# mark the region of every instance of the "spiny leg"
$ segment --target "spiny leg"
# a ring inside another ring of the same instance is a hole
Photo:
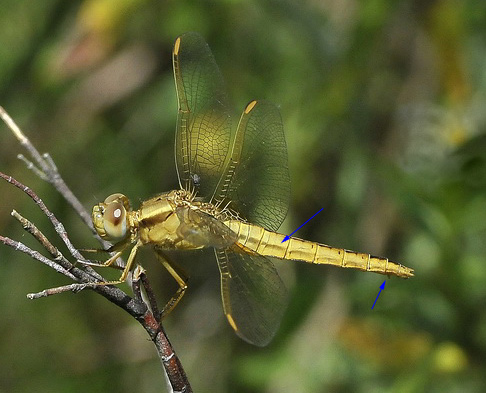
[[[114,253],[109,259],[103,262],[96,263],[89,261],[82,261],[80,260],[76,261],[74,265],[78,262],[91,266],[104,267],[112,267],[120,270],[124,270],[124,265],[118,265],[112,266],[115,262],[122,254],[126,248],[130,245],[130,242],[124,240],[124,241],[118,243],[113,245],[107,249],[80,249],[81,252],[91,253],[95,253],[97,254],[102,253],[106,254],[107,253]]]
[[[155,251],[157,258],[160,262],[167,270],[172,276],[180,287],[166,304],[161,311],[160,320],[164,319],[176,306],[182,298],[187,288],[187,283],[188,279],[186,275],[181,271],[182,269],[173,262],[169,260],[165,254],[159,249],[155,248]]]
[[[125,266],[121,275],[119,279],[114,281],[98,282],[93,284],[98,285],[116,285],[125,282],[132,267],[135,260],[135,257],[137,253],[138,249],[142,244],[139,240],[131,250]],[[122,254],[122,251],[118,251],[118,252],[100,266],[108,266],[112,265],[117,258]]]

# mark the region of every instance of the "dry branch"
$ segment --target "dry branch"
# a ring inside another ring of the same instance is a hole
[[[127,312],[141,324],[149,335],[154,345],[167,377],[169,389],[174,392],[193,392],[181,364],[173,349],[159,320],[159,310],[156,300],[145,272],[142,268],[136,268],[132,285],[134,294],[133,298],[117,287],[105,285],[96,285],[96,282],[106,282],[106,280],[87,264],[80,251],[73,245],[65,228],[33,190],[11,177],[0,172],[0,177],[10,184],[18,188],[31,198],[51,222],[56,232],[68,249],[73,262],[63,255],[41,231],[31,222],[16,211],[12,211],[12,216],[18,220],[26,231],[34,237],[52,257],[48,258],[20,242],[0,235],[0,242],[16,250],[24,253],[64,275],[75,283],[59,287],[47,289],[37,293],[27,294],[28,299],[36,299],[70,291],[75,293],[85,289],[90,289],[98,293]],[[30,169],[44,180],[52,184],[55,188],[74,209],[95,235],[90,215],[68,187],[60,175],[52,158],[46,153],[41,155],[2,107],[0,107],[0,116],[11,130],[20,143],[30,154],[32,161],[19,154],[19,158],[25,162]],[[142,299],[141,284],[147,295],[150,307]],[[105,248],[109,245],[98,238]],[[117,264],[123,266],[123,260]]]

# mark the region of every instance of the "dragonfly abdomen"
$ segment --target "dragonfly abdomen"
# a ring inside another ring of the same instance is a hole
[[[351,268],[388,275],[394,275],[399,277],[406,278],[413,276],[413,270],[407,267],[384,258],[333,247],[318,243],[296,238],[292,238],[282,243],[285,237],[284,235],[267,230],[259,226],[238,221],[225,222],[232,230],[238,234],[238,243],[256,253],[261,255],[266,256],[289,260],[297,260],[317,264],[327,264],[345,268]]]

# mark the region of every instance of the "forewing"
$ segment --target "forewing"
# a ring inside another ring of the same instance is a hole
[[[239,213],[241,217],[249,222],[263,226],[267,229],[275,231],[279,228],[287,213],[290,197],[290,180],[288,166],[287,150],[282,121],[278,108],[272,103],[265,101],[252,101],[248,105],[242,115],[236,132],[229,162],[215,192],[214,202],[224,205],[228,203],[231,208]]]
[[[178,116],[176,132],[175,147],[176,166],[181,188],[197,192],[201,197],[211,197],[222,173],[228,152],[231,135],[231,121],[229,107],[222,76],[207,43],[198,33],[190,32],[178,37],[174,45],[173,58],[173,64],[178,103]]]
[[[259,346],[265,346],[270,342],[277,330],[287,305],[287,291],[276,270],[271,260],[262,256],[236,252],[229,249],[223,250],[215,249],[221,276],[221,289],[224,312],[230,324],[234,329],[237,335],[249,343]]]

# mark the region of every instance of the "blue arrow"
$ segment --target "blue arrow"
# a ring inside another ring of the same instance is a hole
[[[381,284],[380,289],[380,290],[375,300],[375,302],[374,302],[372,307],[371,308],[372,310],[375,305],[377,300],[381,292],[385,287],[386,280]]]
[[[291,236],[301,228],[308,222],[313,218],[324,209],[322,208],[310,218],[303,224],[293,232],[289,235],[285,237],[282,241],[282,243],[290,239],[290,236]]]

